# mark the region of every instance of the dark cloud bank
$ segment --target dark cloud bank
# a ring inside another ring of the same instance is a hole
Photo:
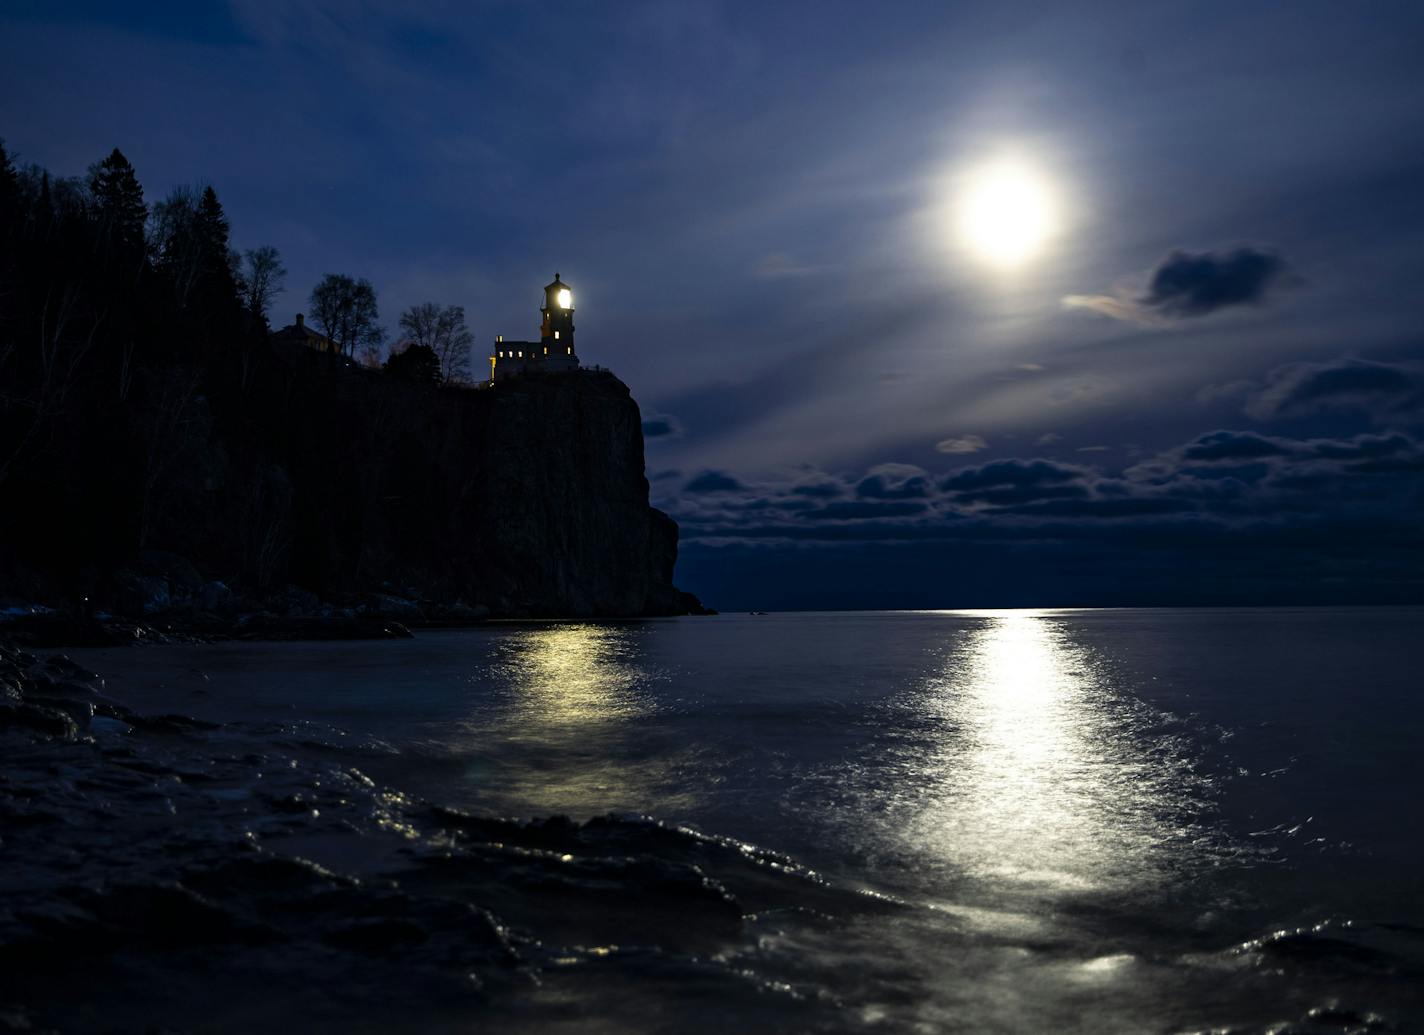
[[[1302,417],[1331,412],[1354,410],[1369,413],[1378,420],[1417,420],[1424,411],[1424,370],[1415,365],[1346,358],[1324,363],[1295,363],[1279,367],[1269,373],[1263,386],[1248,393],[1245,409],[1248,414],[1259,419]]]
[[[750,486],[720,472],[703,472],[666,505],[683,526],[681,576],[724,608],[794,608],[1412,602],[1424,598],[1424,444],[1401,430],[1333,438],[1286,437],[1222,428],[1115,471],[1043,458],[1004,459],[934,474],[905,464],[883,465],[856,479],[819,474],[784,484]]]

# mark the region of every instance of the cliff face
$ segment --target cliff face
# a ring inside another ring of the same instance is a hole
[[[625,385],[606,371],[527,376],[488,389],[444,388],[341,365],[308,350],[276,346],[257,361],[240,392],[227,383],[183,397],[182,421],[163,421],[181,372],[155,373],[153,390],[135,399],[126,417],[146,477],[84,475],[95,499],[70,497],[61,522],[69,529],[103,521],[108,534],[46,538],[59,516],[31,509],[11,540],[31,548],[0,565],[12,592],[25,593],[24,582],[103,602],[116,598],[112,572],[139,567],[156,553],[190,562],[198,577],[235,584],[259,598],[292,585],[333,601],[376,592],[481,608],[506,616],[601,617],[686,613],[700,606],[671,585],[677,547],[677,524],[649,506],[639,408]]]
[[[423,595],[485,606],[500,615],[603,617],[679,613],[698,607],[672,587],[678,527],[648,503],[640,412],[627,387],[609,373],[585,372],[519,378],[488,389],[443,389],[351,375],[336,408],[365,433],[354,464],[342,464],[345,450],[310,446],[295,457],[290,521],[303,535],[293,546],[292,567],[300,582],[339,592],[388,585],[418,588]],[[301,441],[321,440],[319,427],[297,432]],[[357,501],[357,513],[329,501]]]
[[[481,393],[485,411],[478,485],[470,486],[471,528],[478,531],[479,581],[496,610],[589,615],[665,613],[678,609],[671,582],[677,539],[677,524],[648,505],[640,413],[626,386],[608,374],[582,373],[509,381]]]

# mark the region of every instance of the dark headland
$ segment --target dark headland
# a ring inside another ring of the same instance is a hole
[[[382,364],[354,360],[357,343],[310,335],[330,348],[313,348],[270,329],[257,269],[232,262],[225,216],[214,192],[174,196],[149,210],[133,170],[117,150],[84,181],[53,179],[43,170],[19,170],[0,152],[0,215],[4,400],[0,410],[0,594],[13,614],[41,604],[53,613],[10,622],[11,634],[30,642],[101,641],[133,633],[330,636],[391,634],[396,624],[459,623],[490,617],[606,618],[697,613],[699,601],[673,587],[678,525],[649,504],[639,409],[625,383],[599,367],[522,374],[496,383],[449,377],[414,344]],[[324,321],[333,337],[342,330],[340,314]]]

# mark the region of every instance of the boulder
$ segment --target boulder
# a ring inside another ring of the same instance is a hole
[[[196,599],[201,610],[217,614],[226,614],[232,612],[235,607],[235,600],[233,592],[226,584],[220,581],[211,581],[203,585],[198,592]]]
[[[116,575],[118,611],[133,618],[153,614],[168,610],[173,604],[169,580],[162,575],[145,575],[130,571],[119,571]]]
[[[413,601],[405,598],[387,594],[373,594],[368,605],[372,612],[382,617],[395,619],[401,621],[421,621],[424,616],[420,605]]]

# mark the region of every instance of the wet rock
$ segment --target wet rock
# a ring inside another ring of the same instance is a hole
[[[1393,961],[1389,953],[1347,938],[1326,934],[1314,928],[1280,932],[1251,943],[1246,948],[1273,959],[1313,966],[1383,971],[1391,968]]]
[[[391,953],[406,949],[427,940],[427,933],[416,924],[398,918],[385,918],[372,920],[359,921],[339,928],[327,934],[325,940],[336,947],[360,952],[377,953]]]
[[[132,628],[116,626],[88,616],[77,616],[54,612],[53,613],[22,615],[0,624],[0,634],[21,645],[36,648],[65,647],[104,647],[121,646],[134,642],[135,637]]]
[[[46,658],[43,664],[45,669],[58,674],[66,679],[85,684],[92,684],[103,685],[103,679],[98,674],[88,670],[79,665],[66,655],[57,653]]]
[[[79,734],[79,727],[74,717],[61,708],[29,702],[0,706],[0,727],[31,731],[46,737],[67,741],[76,740]]]
[[[216,614],[230,614],[235,609],[236,603],[234,594],[226,584],[220,581],[213,581],[205,584],[197,591],[196,604],[204,611]]]
[[[174,603],[168,579],[161,575],[145,575],[130,571],[122,571],[115,575],[117,605],[120,612],[131,617],[140,617],[159,613],[170,609]]]
[[[420,605],[413,600],[388,594],[373,594],[368,602],[368,606],[372,612],[379,616],[409,622],[418,622],[424,619],[424,615]]]
[[[481,622],[489,618],[491,613],[490,609],[483,605],[466,605],[462,600],[436,609],[433,618],[434,622],[445,622],[453,624],[469,624]]]
[[[307,898],[342,887],[355,886],[353,882],[306,860],[287,858],[256,851],[235,858],[222,860],[217,865],[191,870],[184,878],[184,884],[200,893],[217,898],[246,897],[266,901],[279,901],[294,898]]]
[[[291,617],[303,617],[317,615],[321,609],[321,600],[313,593],[295,586],[288,586],[280,593],[268,602],[272,610]]]
[[[98,893],[80,893],[77,902],[108,928],[111,938],[116,941],[138,940],[163,948],[205,945],[233,941],[249,942],[271,940],[271,933],[243,923],[230,912],[177,883],[111,886]]]
[[[186,558],[172,552],[154,549],[146,549],[139,555],[139,573],[144,576],[162,578],[168,585],[171,598],[189,598],[201,588],[203,580],[195,566]]]

